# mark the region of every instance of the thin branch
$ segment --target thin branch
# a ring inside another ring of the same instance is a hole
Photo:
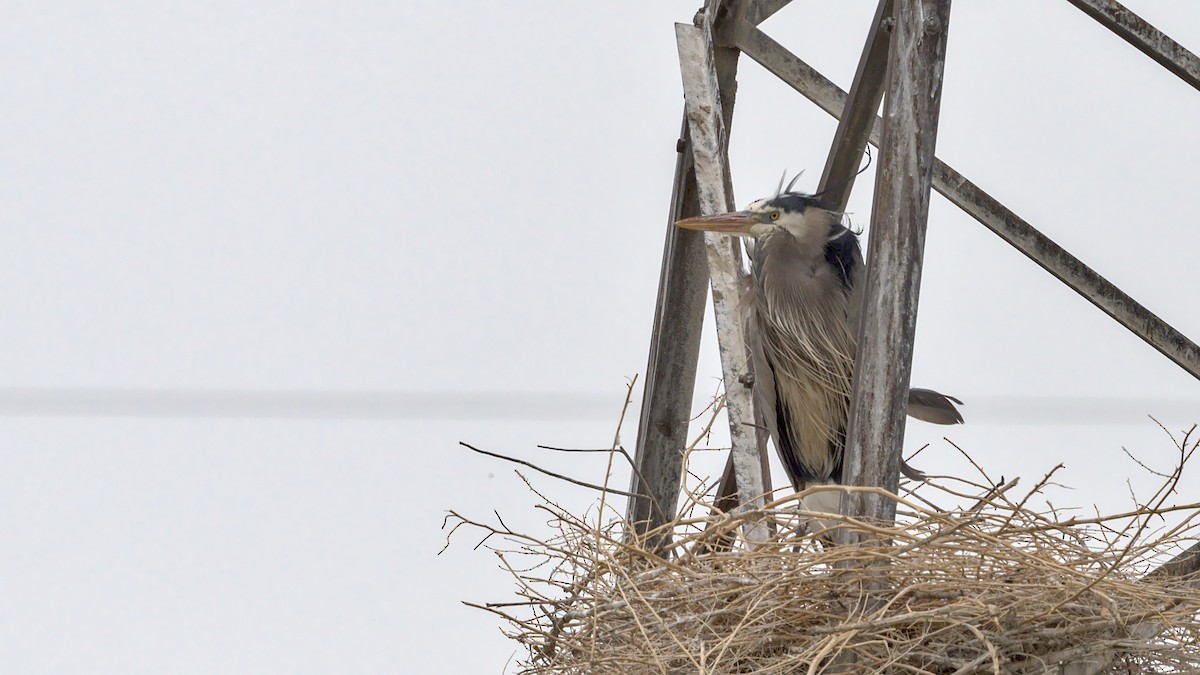
[[[480,454],[522,465],[549,476],[580,486],[603,492],[608,492],[632,498],[649,499],[646,496],[612,488],[607,488],[582,481],[544,469],[527,461],[497,453],[486,451],[460,441],[460,445]]]

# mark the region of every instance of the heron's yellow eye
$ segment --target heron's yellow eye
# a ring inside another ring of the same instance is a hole
[[[780,215],[781,214],[777,211],[772,211],[770,214],[770,218],[772,221],[776,221],[779,219]]]

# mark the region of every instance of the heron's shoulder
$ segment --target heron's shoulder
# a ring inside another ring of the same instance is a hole
[[[861,252],[858,239],[854,232],[840,224],[833,227],[824,249],[825,259],[833,269],[839,281],[843,287],[849,289],[854,283],[858,267],[861,263]]]

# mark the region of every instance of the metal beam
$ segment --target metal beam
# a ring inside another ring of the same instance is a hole
[[[1147,580],[1160,580],[1164,578],[1189,578],[1188,584],[1194,587],[1200,587],[1200,542],[1193,545],[1146,575]]]
[[[728,138],[737,86],[735,75],[737,60],[741,52],[733,45],[727,31],[748,21],[756,25],[790,2],[790,0],[709,0],[693,22],[701,28],[706,24],[711,27],[715,61],[726,132],[725,150],[728,154]],[[714,507],[722,512],[730,512],[738,506],[737,478],[735,474],[735,465],[731,454],[718,484]],[[759,449],[763,491],[771,492],[770,466],[767,451],[768,436],[762,414],[756,410],[757,444]],[[752,368],[748,361],[746,367],[748,376]]]
[[[1195,377],[1200,380],[1200,347],[1136,301],[946,164],[934,159],[933,188],[996,234]],[[757,28],[743,23],[733,33],[737,45],[743,52],[836,118],[841,115],[846,98],[845,92]],[[882,124],[877,121],[871,134],[871,142],[878,146]]]
[[[746,370],[748,352],[739,310],[743,271],[740,241],[736,237],[706,232],[705,237],[714,309],[725,387],[725,397],[732,449],[731,454],[740,508],[751,508],[763,505],[764,490],[751,393],[740,381]],[[728,162],[725,126],[721,114],[722,107],[711,30],[686,24],[675,24],[689,129],[702,215],[722,213],[733,209],[732,184]],[[765,523],[755,521],[747,524],[746,535],[751,541],[763,541],[769,536]]]
[[[1200,347],[1137,301],[953,169],[939,161],[934,166],[934,189],[965,211],[1047,271],[1196,378],[1200,380]]]
[[[1115,0],[1067,0],[1079,9],[1196,89],[1200,91],[1200,58]]]
[[[841,115],[831,148],[817,190],[822,206],[839,213],[845,210],[882,100],[887,73],[891,31],[884,23],[892,16],[893,0],[880,0],[868,34],[844,109],[846,114]]]
[[[895,26],[892,38],[879,167],[876,177],[864,305],[846,439],[842,483],[849,486],[879,486],[894,494],[898,488],[925,239],[938,123],[951,0],[895,0]],[[897,502],[875,492],[847,492],[842,495],[841,514],[886,522],[894,521]],[[853,533],[841,529],[838,539],[849,544]]]
[[[790,0],[750,0],[746,3],[745,19],[755,25],[760,24],[787,5],[792,1]]]
[[[674,518],[682,481],[683,459],[692,405],[709,276],[703,234],[674,227],[674,221],[701,214],[686,110],[677,144],[678,155],[648,359],[630,492],[646,497],[629,501],[626,519],[641,535],[662,525]],[[731,126],[736,87],[735,77],[739,51],[731,48],[715,49],[715,66],[721,93],[722,122],[726,130]],[[735,1],[709,0],[701,15],[727,15]],[[647,545],[661,551],[670,540],[666,533]],[[733,6],[733,15],[741,8]]]
[[[679,219],[699,215],[699,203],[685,116],[682,126],[662,263],[646,373],[630,492],[646,498],[629,500],[626,518],[641,535],[669,521],[675,514],[682,476],[682,451],[686,446],[697,368],[708,280],[703,238],[700,233],[681,230],[672,224]],[[662,540],[651,543],[656,550],[665,544]]]

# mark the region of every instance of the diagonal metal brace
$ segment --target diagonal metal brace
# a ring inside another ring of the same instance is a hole
[[[1189,50],[1119,3],[1115,0],[1067,0],[1073,5],[1193,87],[1200,91],[1200,58]]]

